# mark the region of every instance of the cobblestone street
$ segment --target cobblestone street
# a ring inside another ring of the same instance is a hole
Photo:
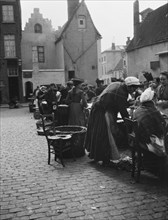
[[[71,219],[82,220],[87,220],[91,219],[100,220],[106,219],[111,220],[122,220],[126,219],[133,220],[148,220],[152,219],[161,220],[168,220],[168,187],[157,178],[149,175],[142,174],[142,179],[141,184],[133,183],[130,177],[130,172],[113,168],[107,168],[99,166],[93,163],[85,156],[74,161],[71,159],[65,159],[65,168],[55,162],[52,156],[51,165],[47,165],[47,143],[44,136],[38,136],[36,132],[36,126],[33,114],[29,112],[27,106],[19,109],[15,109],[1,108],[1,155],[0,153],[1,166],[0,170],[1,176],[0,200],[1,206],[1,214],[0,219],[21,220],[33,219],[46,220],[67,220]]]

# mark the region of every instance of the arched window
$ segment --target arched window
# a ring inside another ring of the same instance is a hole
[[[34,28],[34,32],[37,33],[42,33],[42,26],[41,25],[37,23],[38,24],[35,24]]]

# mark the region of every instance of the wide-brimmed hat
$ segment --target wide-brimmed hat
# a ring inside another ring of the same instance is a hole
[[[73,85],[73,81],[71,80],[66,83],[68,85]]]
[[[84,82],[84,80],[79,78],[72,78],[71,80],[74,84],[75,85],[76,85],[80,84]]]
[[[140,84],[139,79],[133,76],[132,76],[125,78],[125,84],[128,86],[133,86],[134,85],[139,86]]]

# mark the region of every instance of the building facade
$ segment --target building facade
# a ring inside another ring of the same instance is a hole
[[[147,9],[140,13],[139,12],[139,4],[138,0],[134,1],[134,38],[131,40],[126,49],[127,65],[127,71],[129,75],[133,75],[137,77],[142,81],[146,80],[143,75],[146,72],[151,73],[153,77],[158,77],[161,71],[168,71],[168,3],[162,6],[155,10]],[[141,21],[140,20],[140,15],[142,16]]]
[[[73,0],[75,1],[68,0],[68,21],[63,27],[61,31],[59,36],[56,41],[56,51],[59,52],[58,48],[62,48],[64,62],[65,76],[66,80],[76,77],[82,78],[88,83],[95,84],[95,80],[101,75],[101,64],[100,60],[101,54],[101,45],[100,47],[101,40],[101,36],[95,27],[90,15],[90,14],[84,1],[79,2],[79,0]]]
[[[0,59],[0,103],[8,103],[12,100],[16,99],[20,101],[24,100],[23,99],[22,86],[22,71],[21,48],[21,15],[20,0],[1,0],[0,3]]]
[[[35,8],[31,16],[26,24],[24,29],[22,33],[22,44],[21,42],[22,54],[23,84],[23,92],[25,99],[28,99],[30,95],[37,86],[44,85],[52,83],[59,84],[65,84],[64,63],[62,55],[61,57],[62,48],[57,48],[58,51],[56,53],[55,39],[56,41],[56,32],[53,28],[50,20],[43,18],[43,17],[38,8]],[[58,58],[57,56],[58,53]]]
[[[104,80],[104,84],[109,84],[114,80],[118,80],[124,78],[126,73],[126,69],[125,64],[126,66],[125,59],[125,46],[123,45],[115,45],[115,43],[112,43],[112,47],[106,50],[101,53],[101,62],[102,74],[100,78],[100,79]]]

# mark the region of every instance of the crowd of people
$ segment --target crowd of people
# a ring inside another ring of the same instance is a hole
[[[102,161],[106,166],[111,160],[120,162],[121,158],[117,144],[117,140],[119,133],[119,129],[117,121],[119,112],[124,123],[125,118],[131,117],[133,119],[137,120],[140,137],[139,141],[143,147],[158,156],[166,156],[166,153],[165,138],[167,127],[165,116],[168,112],[168,72],[162,72],[159,78],[148,81],[143,84],[135,77],[128,77],[122,82],[113,82],[105,88],[97,98],[93,104],[90,114],[85,143],[85,147],[89,153],[89,158],[97,162]]]
[[[88,85],[81,79],[75,78],[67,82],[66,87],[60,86],[59,87],[55,84],[51,84],[48,89],[46,86],[42,86],[34,91],[34,95],[37,99],[38,106],[41,114],[46,113],[51,113],[53,110],[53,102],[57,105],[67,105],[69,110],[68,119],[68,124],[71,125],[87,126],[87,131],[84,146],[88,153],[89,158],[97,162],[101,161],[106,165],[111,161],[120,161],[121,157],[117,145],[117,139],[119,136],[119,127],[117,122],[120,114],[124,124],[124,119],[130,117],[133,119],[137,120],[140,133],[140,141],[142,146],[155,154],[160,155],[166,154],[165,141],[164,142],[166,124],[165,115],[168,115],[168,72],[162,72],[158,78],[147,79],[146,83],[140,83],[139,79],[132,76],[128,77],[124,80],[113,82],[107,86],[104,85],[102,80],[96,79],[97,86]],[[87,107],[89,102],[93,105],[90,110],[89,118],[86,125],[86,120],[84,111]],[[45,103],[48,108],[45,108]]]

